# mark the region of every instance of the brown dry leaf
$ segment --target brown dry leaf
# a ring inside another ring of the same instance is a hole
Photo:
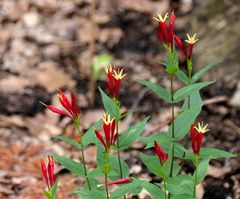
[[[6,116],[0,115],[0,127],[10,127],[14,126],[19,127],[25,127],[25,125],[26,125],[24,120],[23,117],[22,117],[18,115]]]
[[[6,147],[0,147],[0,169],[7,169],[11,168],[14,162],[13,157],[13,155],[10,150]]]
[[[123,9],[127,10],[131,10],[139,12],[147,13],[151,13],[153,10],[153,5],[150,0],[139,0],[135,1],[131,0],[122,0],[118,2],[118,6],[119,5],[124,8]]]
[[[75,86],[75,81],[72,80],[71,76],[66,73],[61,69],[59,68],[55,62],[49,61],[45,61],[47,62],[43,62],[39,65],[39,69],[32,72],[35,74],[36,82],[37,83],[41,85],[45,88],[50,92],[52,92],[59,88],[67,86],[69,88],[71,88]]]
[[[123,31],[119,28],[106,28],[102,30],[99,35],[98,38],[100,42],[104,43],[108,42],[111,45],[118,43],[123,36],[124,35]]]
[[[7,77],[0,80],[0,90],[3,91],[11,92],[16,91],[23,90],[25,87],[33,85],[33,84],[30,79],[29,79],[22,77],[12,75],[8,75]]]
[[[220,168],[209,165],[207,171],[207,175],[217,178],[223,178],[225,175],[231,171],[231,168],[229,167],[224,167]]]

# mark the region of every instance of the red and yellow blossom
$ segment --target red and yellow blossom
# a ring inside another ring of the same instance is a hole
[[[198,123],[198,127],[197,127],[194,125],[191,126],[190,135],[191,135],[192,143],[192,149],[194,153],[194,154],[199,155],[200,150],[202,141],[203,135],[205,132],[209,131],[209,129],[207,129],[208,124],[204,126],[203,122],[202,124]]]
[[[41,167],[44,178],[47,186],[49,190],[50,190],[52,186],[53,186],[56,181],[57,176],[55,175],[54,174],[54,160],[52,156],[48,156],[48,162],[47,167],[44,160],[42,158],[41,161]]]
[[[95,130],[96,135],[97,137],[103,145],[106,151],[109,151],[111,147],[111,146],[115,145],[115,144],[117,140],[118,136],[115,132],[115,121],[114,117],[112,120],[110,117],[110,115],[105,113],[102,117],[102,122],[103,122],[102,126],[104,133],[104,138],[102,135],[98,130]]]
[[[74,120],[79,116],[80,112],[80,111],[77,107],[76,101],[76,97],[72,92],[71,95],[71,104],[70,102],[66,95],[59,89],[57,89],[58,93],[58,97],[60,102],[62,106],[66,111],[63,111],[59,109],[52,106],[41,103],[45,106],[50,110],[53,112],[57,113],[64,116],[71,118],[73,120]]]
[[[107,74],[108,78],[108,82],[106,84],[109,91],[112,97],[117,98],[118,98],[121,82],[121,81],[126,75],[127,74],[123,74],[123,69],[118,69],[115,67],[110,65],[106,67],[105,66],[105,70]]]
[[[185,56],[187,60],[191,60],[192,58],[192,53],[194,44],[199,40],[196,37],[196,33],[192,36],[191,37],[188,33],[187,36],[187,40],[184,41],[188,43],[188,50],[187,47],[178,36],[174,35],[174,38],[176,43],[180,49],[181,49]]]
[[[175,12],[172,12],[170,18],[168,25],[166,21],[168,17],[168,13],[167,13],[164,15],[162,15],[158,14],[158,16],[153,18],[157,20],[159,24],[158,23],[157,34],[158,38],[161,43],[168,48],[172,48],[170,49],[173,50],[174,32],[174,25],[176,17],[174,13]]]
[[[165,152],[162,147],[158,145],[157,141],[155,139],[154,144],[155,150],[161,163],[161,165],[165,165],[165,164],[168,159],[168,153],[165,153]]]

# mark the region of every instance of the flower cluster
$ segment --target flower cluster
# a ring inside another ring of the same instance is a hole
[[[52,186],[53,186],[56,181],[57,176],[55,175],[54,174],[54,160],[52,156],[48,156],[48,162],[47,167],[44,160],[42,158],[41,161],[41,167],[44,178],[47,186],[49,190],[50,190]]]
[[[108,151],[112,148],[110,147],[115,144],[117,140],[118,136],[115,132],[115,119],[112,119],[111,121],[110,115],[105,113],[102,117],[102,121],[103,121],[102,127],[104,131],[105,139],[104,138],[101,133],[97,130],[95,130],[96,135],[97,137],[103,145],[106,151]]]
[[[121,81],[126,75],[127,74],[123,74],[123,69],[120,69],[122,70],[115,68],[117,67],[113,67],[110,65],[106,67],[105,70],[107,74],[108,78],[108,82],[106,84],[109,91],[112,97],[117,99],[118,98],[121,82]]]
[[[200,150],[203,136],[203,134],[208,131],[210,130],[208,129],[207,128],[208,125],[206,125],[204,126],[202,122],[202,124],[198,123],[198,127],[197,127],[193,125],[191,127],[190,132],[192,143],[192,149],[195,155],[199,155]]]
[[[176,17],[174,13],[175,12],[172,12],[170,18],[168,25],[166,21],[168,17],[168,13],[167,13],[163,16],[159,14],[158,13],[158,17],[154,17],[158,22],[157,35],[159,40],[165,47],[170,48],[173,50],[174,34],[174,25]]]
[[[188,33],[187,36],[188,39],[184,41],[188,43],[188,49],[187,47],[177,35],[174,35],[174,38],[177,45],[182,51],[184,54],[187,60],[191,60],[192,58],[192,53],[194,44],[199,40],[197,39],[196,38],[196,33],[191,37]]]
[[[59,94],[58,95],[59,100],[62,106],[66,111],[63,111],[59,109],[49,105],[47,105],[43,103],[42,104],[48,108],[50,110],[61,115],[71,118],[73,121],[77,118],[79,117],[80,111],[77,107],[76,101],[76,97],[72,92],[71,95],[71,104],[70,102],[66,95],[59,89],[57,90]]]
[[[155,150],[162,166],[165,165],[166,161],[167,163],[168,157],[168,153],[165,153],[162,147],[158,145],[157,141],[155,139],[154,144]]]

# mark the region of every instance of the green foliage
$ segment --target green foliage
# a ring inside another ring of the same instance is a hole
[[[173,97],[174,99],[174,103],[179,102],[183,100],[189,95],[190,95],[195,92],[198,91],[203,88],[215,82],[213,81],[209,81],[211,82],[207,82],[197,83],[186,86],[182,88],[177,91],[176,92]]]
[[[52,136],[52,138],[60,140],[65,142],[77,148],[82,149],[82,145],[77,142],[74,140],[65,136]]]
[[[197,177],[196,184],[198,184],[203,181],[206,174],[207,168],[209,164],[209,160],[207,159],[203,160],[202,160],[197,167],[197,168],[194,173],[194,177],[193,177],[194,179],[197,173]]]
[[[235,157],[235,155],[231,153],[221,150],[212,148],[202,147],[200,151],[200,158],[205,159],[216,159],[225,157],[232,158],[230,157]]]
[[[114,100],[107,96],[101,88],[99,88],[102,99],[103,105],[106,113],[110,114],[111,118],[115,118],[117,114],[117,110],[116,105],[114,101]],[[120,114],[118,118],[121,118],[121,116]]]
[[[93,76],[94,80],[96,80],[100,77],[102,73],[103,67],[112,63],[114,59],[114,57],[109,54],[101,54],[99,55],[94,58],[93,69]]]
[[[77,162],[68,158],[61,156],[53,155],[54,159],[55,160],[61,164],[68,170],[72,173],[76,175],[77,176],[81,177],[85,177],[84,168],[83,164]]]
[[[145,80],[139,80],[138,82],[142,84],[150,89],[158,95],[159,97],[167,102],[171,103],[172,101],[171,97],[171,93],[165,89],[153,83],[149,82]]]
[[[118,175],[114,175],[110,176],[109,174],[109,178],[111,178],[113,180],[118,180],[120,175],[120,169],[117,155],[110,155],[109,159],[110,163],[111,164],[113,169],[116,173]],[[120,160],[121,162],[122,172],[123,178],[127,178],[129,175],[129,168],[127,164],[127,163],[122,160]]]
[[[183,83],[186,85],[189,85],[191,83],[191,79],[189,79],[189,78],[183,71],[179,69],[176,73],[177,78]]]
[[[191,79],[191,82],[192,84],[196,82],[209,70],[220,63],[222,61],[214,61],[213,63],[209,64],[199,71],[195,73]]]
[[[143,131],[146,123],[149,118],[150,117],[145,118],[145,119],[130,127],[120,135],[118,139],[119,145],[118,150],[126,149],[127,148],[131,146],[140,136],[140,135]]]

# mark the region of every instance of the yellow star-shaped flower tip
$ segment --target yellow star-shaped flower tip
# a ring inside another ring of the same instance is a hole
[[[112,65],[109,65],[105,67],[105,70],[107,74],[110,73],[112,73]]]
[[[167,13],[164,15],[162,15],[158,13],[158,15],[157,13],[158,17],[152,17],[159,22],[165,22],[168,17],[168,13]]]
[[[203,122],[201,123],[198,122],[198,127],[195,127],[195,128],[199,133],[202,132],[200,133],[204,133],[208,131],[210,130],[208,129],[207,128],[208,124],[207,124],[204,126]]]
[[[196,43],[199,39],[196,38],[196,32],[192,37],[188,34],[186,34],[188,39],[186,40],[185,41],[190,44],[192,44]]]
[[[113,73],[114,78],[120,80],[125,76],[127,75],[125,74],[123,74],[123,69],[119,70],[113,70],[114,75]]]
[[[104,113],[102,117],[103,122],[107,125],[111,123],[114,119],[111,120],[110,115],[106,113]]]

